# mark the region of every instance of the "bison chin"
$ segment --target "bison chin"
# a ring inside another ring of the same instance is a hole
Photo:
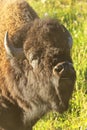
[[[69,105],[69,101],[72,95],[73,91],[76,78],[76,74],[74,69],[72,65],[72,63],[68,62],[60,62],[62,63],[58,63],[53,69],[53,83],[55,87],[55,90],[58,98],[58,102],[57,100],[58,104],[57,107],[52,108],[54,109],[60,113],[62,113],[67,110]]]

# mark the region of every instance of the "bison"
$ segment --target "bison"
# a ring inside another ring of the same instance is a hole
[[[72,39],[71,35],[67,29],[56,19],[48,18],[40,19],[36,12],[30,7],[26,1],[22,0],[16,1],[18,0],[0,0],[0,128],[3,130],[32,130],[33,125],[46,113],[52,110],[57,112],[62,113],[67,110],[69,105],[69,101],[72,95],[76,78],[76,75],[71,56]]]

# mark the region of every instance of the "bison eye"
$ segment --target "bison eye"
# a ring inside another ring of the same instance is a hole
[[[37,54],[35,54],[31,53],[29,56],[29,61],[37,60],[38,58]]]
[[[40,58],[36,55],[33,55],[32,60],[38,60]]]
[[[34,69],[38,67],[39,61],[39,57],[36,55],[32,53],[29,55],[29,62],[30,64],[33,68]]]

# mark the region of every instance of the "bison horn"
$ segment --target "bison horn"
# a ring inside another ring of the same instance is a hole
[[[72,48],[73,40],[71,34],[69,32],[68,43],[70,48]]]
[[[63,26],[64,32],[66,33],[66,37],[68,37],[68,42],[69,48],[72,48],[73,41],[72,37],[70,33],[66,28],[67,27]]]
[[[22,58],[24,57],[23,48],[15,48],[14,45],[9,42],[8,33],[7,31],[4,38],[4,44],[6,52],[8,56],[8,57],[13,58],[11,57],[16,57],[17,59]]]

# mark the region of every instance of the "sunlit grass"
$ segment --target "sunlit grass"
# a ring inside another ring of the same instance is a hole
[[[73,37],[73,41],[72,56],[73,60],[77,75],[77,79],[74,92],[72,98],[72,99],[70,102],[70,106],[68,110],[68,111],[61,115],[57,113],[51,112],[46,115],[35,125],[34,130],[86,130],[87,128],[87,0],[28,0],[30,4],[36,11],[40,17],[44,17],[46,15],[50,16],[48,17],[53,17],[61,20],[62,23],[68,28],[71,33]]]

